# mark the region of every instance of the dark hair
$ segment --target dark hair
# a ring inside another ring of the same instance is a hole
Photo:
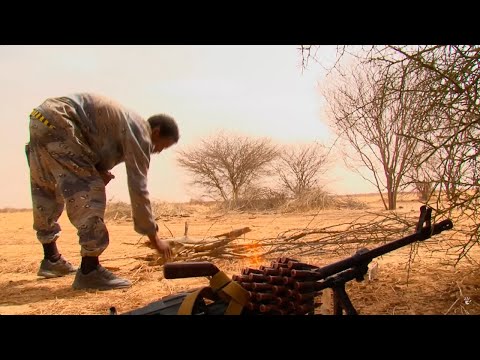
[[[161,137],[167,137],[172,139],[177,143],[179,139],[179,132],[177,124],[173,118],[165,114],[158,114],[151,116],[148,120],[150,127],[153,129],[158,127],[160,129],[160,133]]]

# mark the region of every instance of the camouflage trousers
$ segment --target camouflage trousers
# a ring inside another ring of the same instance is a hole
[[[56,112],[49,113],[47,121],[40,112],[34,111],[30,117],[29,129],[30,133],[30,141],[26,146],[26,154],[30,169],[30,175],[33,215],[33,227],[36,231],[37,239],[43,244],[56,241],[60,234],[61,230],[58,220],[65,208],[69,219],[77,230],[82,256],[98,256],[107,248],[109,241],[109,234],[103,220],[106,206],[106,196],[104,182],[95,167],[96,157],[86,143],[79,129],[69,118],[68,114],[61,110]]]

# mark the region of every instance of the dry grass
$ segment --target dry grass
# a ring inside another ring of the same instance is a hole
[[[295,257],[300,261],[322,266],[352,255],[358,246],[365,244],[370,248],[389,240],[410,234],[421,204],[415,194],[400,194],[398,212],[385,211],[377,193],[335,197],[346,202],[351,198],[366,205],[366,209],[345,209],[341,207],[323,210],[311,209],[297,212],[263,211],[236,211],[215,213],[215,203],[170,204],[154,203],[154,212],[161,226],[167,225],[174,237],[181,237],[184,233],[185,221],[189,223],[189,236],[196,239],[205,239],[246,226],[252,229],[247,235],[228,244],[246,248],[251,257],[228,259],[213,258],[212,262],[229,276],[240,274],[242,268],[266,265],[278,255]],[[101,259],[104,265],[118,275],[133,281],[133,286],[128,289],[108,292],[76,291],[71,289],[72,276],[54,279],[39,279],[36,274],[42,254],[31,225],[32,215],[17,211],[0,213],[0,226],[3,232],[3,240],[0,246],[0,314],[107,314],[112,305],[121,313],[136,309],[166,296],[208,284],[208,278],[166,279],[162,276],[162,266],[152,264],[151,259],[155,254],[152,249],[142,247],[139,241],[140,235],[134,232],[129,204],[110,203],[108,210],[108,226],[111,242]],[[375,279],[349,283],[348,292],[354,304],[361,314],[480,314],[480,288],[478,268],[479,248],[474,248],[468,261],[454,265],[458,255],[455,247],[461,242],[450,237],[461,224],[454,223],[454,229],[419,244],[398,249],[378,259],[378,273]],[[76,266],[80,262],[77,232],[64,213],[61,219],[62,233],[59,244],[61,252]],[[162,228],[162,236],[169,238],[169,233]]]
[[[242,211],[274,211],[283,213],[302,212],[313,210],[346,209],[365,209],[369,206],[354,196],[341,196],[331,194],[321,189],[312,190],[296,198],[289,198],[280,192],[276,192],[270,189],[257,189],[256,193],[250,193],[245,197],[235,203],[231,202],[224,202],[217,204],[216,211],[229,211],[233,210]]]
[[[131,219],[132,214],[131,213],[131,205],[127,203],[123,202],[109,202],[106,209],[105,216],[105,220],[124,221],[128,220],[126,219]]]
[[[170,203],[154,201],[151,204],[153,214],[156,220],[174,217],[188,217],[201,208],[208,207],[208,205],[175,203]],[[121,222],[126,221],[131,221],[132,219],[131,205],[129,203],[121,202],[108,202],[105,214],[105,220]]]
[[[314,210],[343,209],[366,209],[368,206],[363,202],[352,196],[336,196],[322,190],[315,190],[307,193],[299,197],[299,198],[288,201],[281,207],[282,212],[298,212]]]

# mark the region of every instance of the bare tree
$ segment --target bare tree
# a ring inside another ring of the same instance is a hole
[[[459,255],[459,260],[467,255],[472,246],[480,243],[480,216],[479,209],[480,196],[479,175],[480,169],[478,159],[480,148],[480,100],[479,96],[480,70],[480,45],[437,45],[403,46],[388,45],[364,47],[364,52],[358,55],[364,62],[373,63],[385,69],[389,69],[401,66],[409,69],[412,75],[423,79],[423,86],[419,93],[426,101],[424,115],[425,123],[417,137],[425,151],[417,156],[419,165],[426,164],[436,157],[439,161],[434,180],[436,194],[436,203],[428,204],[436,208],[438,214],[446,213],[452,218],[456,216],[456,227],[465,233],[466,241]],[[301,46],[302,56],[307,57],[315,56],[319,46]],[[336,66],[350,47],[340,46]],[[308,64],[308,60],[303,59],[303,65]]]
[[[342,70],[341,76],[337,75],[336,81],[322,90],[328,105],[328,116],[332,126],[339,137],[355,150],[345,153],[346,164],[377,188],[386,209],[392,210],[396,209],[397,194],[406,173],[410,170],[418,142],[416,135],[423,121],[424,99],[414,91],[406,91],[407,86],[422,86],[416,78],[412,78],[408,68],[401,66],[387,69],[371,64],[358,63],[348,70]],[[369,176],[373,176],[373,180],[362,171],[365,167]],[[400,91],[391,91],[397,88],[404,89]]]
[[[178,164],[189,172],[193,177],[193,184],[198,185],[210,192],[213,197],[218,197],[226,201],[237,202],[244,189],[253,181],[268,173],[268,165],[277,155],[277,150],[270,140],[265,138],[257,139],[239,135],[229,135],[220,133],[205,139],[201,140],[200,144],[189,150],[179,151],[177,160]]]
[[[295,197],[298,197],[319,185],[320,175],[324,173],[327,169],[327,161],[328,149],[324,146],[315,142],[314,144],[292,145],[285,146],[281,151],[278,160],[274,166],[276,173],[279,178],[282,187]]]
[[[479,204],[480,198],[479,175],[480,168],[478,160],[480,145],[480,102],[479,93],[480,71],[480,45],[433,45],[431,46],[389,46],[378,50],[372,60],[390,66],[401,63],[413,68],[416,74],[426,79],[426,85],[423,95],[429,102],[429,107],[435,109],[435,116],[431,116],[429,122],[434,125],[425,130],[421,137],[422,141],[429,150],[423,160],[427,163],[434,155],[442,160],[439,167],[436,203],[431,204],[441,213],[446,213],[457,221],[456,229],[461,231],[466,239],[459,254],[459,260],[467,255],[472,246],[480,243],[480,219]]]

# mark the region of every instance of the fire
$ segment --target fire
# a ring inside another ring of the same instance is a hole
[[[263,260],[262,257],[259,253],[260,248],[257,243],[253,242],[245,245],[247,249],[248,254],[247,258],[250,265],[255,266],[259,266]]]

